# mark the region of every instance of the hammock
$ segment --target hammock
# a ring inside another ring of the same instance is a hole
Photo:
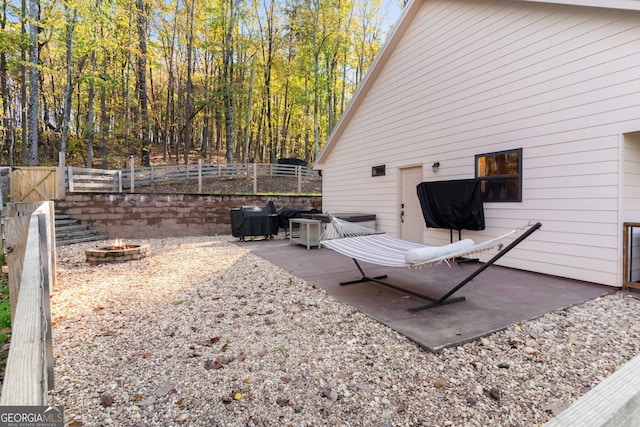
[[[432,247],[399,239],[383,234],[370,235],[328,240],[321,240],[321,245],[357,260],[383,266],[418,268],[430,264],[435,264],[477,253],[484,252],[496,247],[501,248],[503,240],[519,232],[519,230],[512,230],[507,233],[490,240],[477,244],[470,239],[466,239],[448,245]],[[428,256],[432,254],[437,256]]]
[[[382,234],[382,232],[378,232],[372,228],[361,225],[357,223],[353,223],[336,217],[329,213],[326,213],[327,218],[329,219],[329,223],[320,237],[320,240],[327,240],[344,238],[349,237],[365,236],[369,235]]]
[[[542,224],[538,223],[521,228],[512,230],[502,235],[478,244],[469,239],[464,240],[448,245],[437,247],[431,247],[399,239],[383,234],[370,234],[376,231],[356,224],[347,225],[345,222],[329,215],[330,223],[321,237],[321,245],[344,255],[352,258],[362,276],[357,280],[339,283],[341,286],[368,281],[372,281],[432,302],[431,304],[410,309],[410,311],[418,311],[426,308],[463,301],[465,297],[448,298],[534,232],[540,228]],[[404,267],[415,268],[430,264],[436,264],[468,255],[489,250],[496,247],[500,250],[488,262],[483,264],[465,279],[440,298],[434,298],[399,287],[380,280],[388,276],[370,277],[366,276],[358,261],[389,267]],[[507,246],[503,247],[502,241],[518,233],[522,234]]]

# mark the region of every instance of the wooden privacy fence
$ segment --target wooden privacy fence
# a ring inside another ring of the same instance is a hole
[[[132,192],[138,187],[142,187],[160,183],[167,183],[172,181],[193,179],[198,181],[198,192],[202,192],[202,179],[209,178],[222,178],[243,177],[252,178],[254,194],[257,193],[257,183],[260,178],[275,177],[297,178],[298,182],[298,191],[300,195],[302,181],[321,180],[319,173],[304,166],[280,164],[237,163],[231,164],[222,163],[212,164],[204,164],[200,162],[196,165],[173,165],[138,168],[131,167],[123,170],[107,170],[67,167],[66,181],[69,192],[121,192],[126,190]]]
[[[53,389],[53,354],[51,330],[50,292],[55,280],[55,234],[53,201],[38,204],[28,203],[11,204],[2,210],[5,224],[6,245],[12,318],[12,331],[11,344],[5,370],[0,406],[39,406],[47,404],[47,391]]]

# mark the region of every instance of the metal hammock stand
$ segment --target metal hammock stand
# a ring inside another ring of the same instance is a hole
[[[499,242],[512,234],[521,232],[522,229],[513,230],[497,238],[476,245],[472,248],[462,252],[452,253],[414,264],[407,264],[404,260],[404,254],[400,260],[399,255],[410,249],[424,246],[387,236],[383,234],[365,235],[366,230],[362,228],[355,229],[349,237],[340,237],[340,232],[335,230],[326,232],[321,239],[321,246],[327,247],[352,258],[361,275],[359,279],[339,283],[343,286],[366,282],[373,282],[428,301],[428,304],[410,308],[409,312],[417,312],[422,310],[463,301],[465,300],[465,296],[451,297],[459,290],[536,231],[541,228],[542,224],[538,223],[524,227],[525,231],[504,248]],[[468,276],[439,298],[429,296],[383,281],[388,275],[372,277],[366,275],[358,260],[385,266],[417,268],[429,264],[444,262],[462,256],[487,250],[498,245],[500,250],[488,261],[482,264]],[[372,244],[382,251],[389,251],[384,254],[380,251],[378,259],[370,253],[360,256],[366,252],[366,248]],[[331,217],[331,225],[337,225],[345,230],[350,227]]]

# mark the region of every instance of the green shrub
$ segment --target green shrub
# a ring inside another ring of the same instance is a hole
[[[10,301],[8,296],[9,292],[8,283],[6,277],[1,277],[0,280],[0,329],[11,327],[10,305]]]
[[[9,300],[8,298],[1,301],[0,304],[0,329],[7,328],[11,326],[11,317]]]

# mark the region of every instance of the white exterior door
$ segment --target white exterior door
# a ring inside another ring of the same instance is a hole
[[[401,203],[400,208],[401,228],[401,239],[419,243],[423,242],[424,219],[417,194],[417,186],[422,180],[422,166],[406,168],[401,169]]]

